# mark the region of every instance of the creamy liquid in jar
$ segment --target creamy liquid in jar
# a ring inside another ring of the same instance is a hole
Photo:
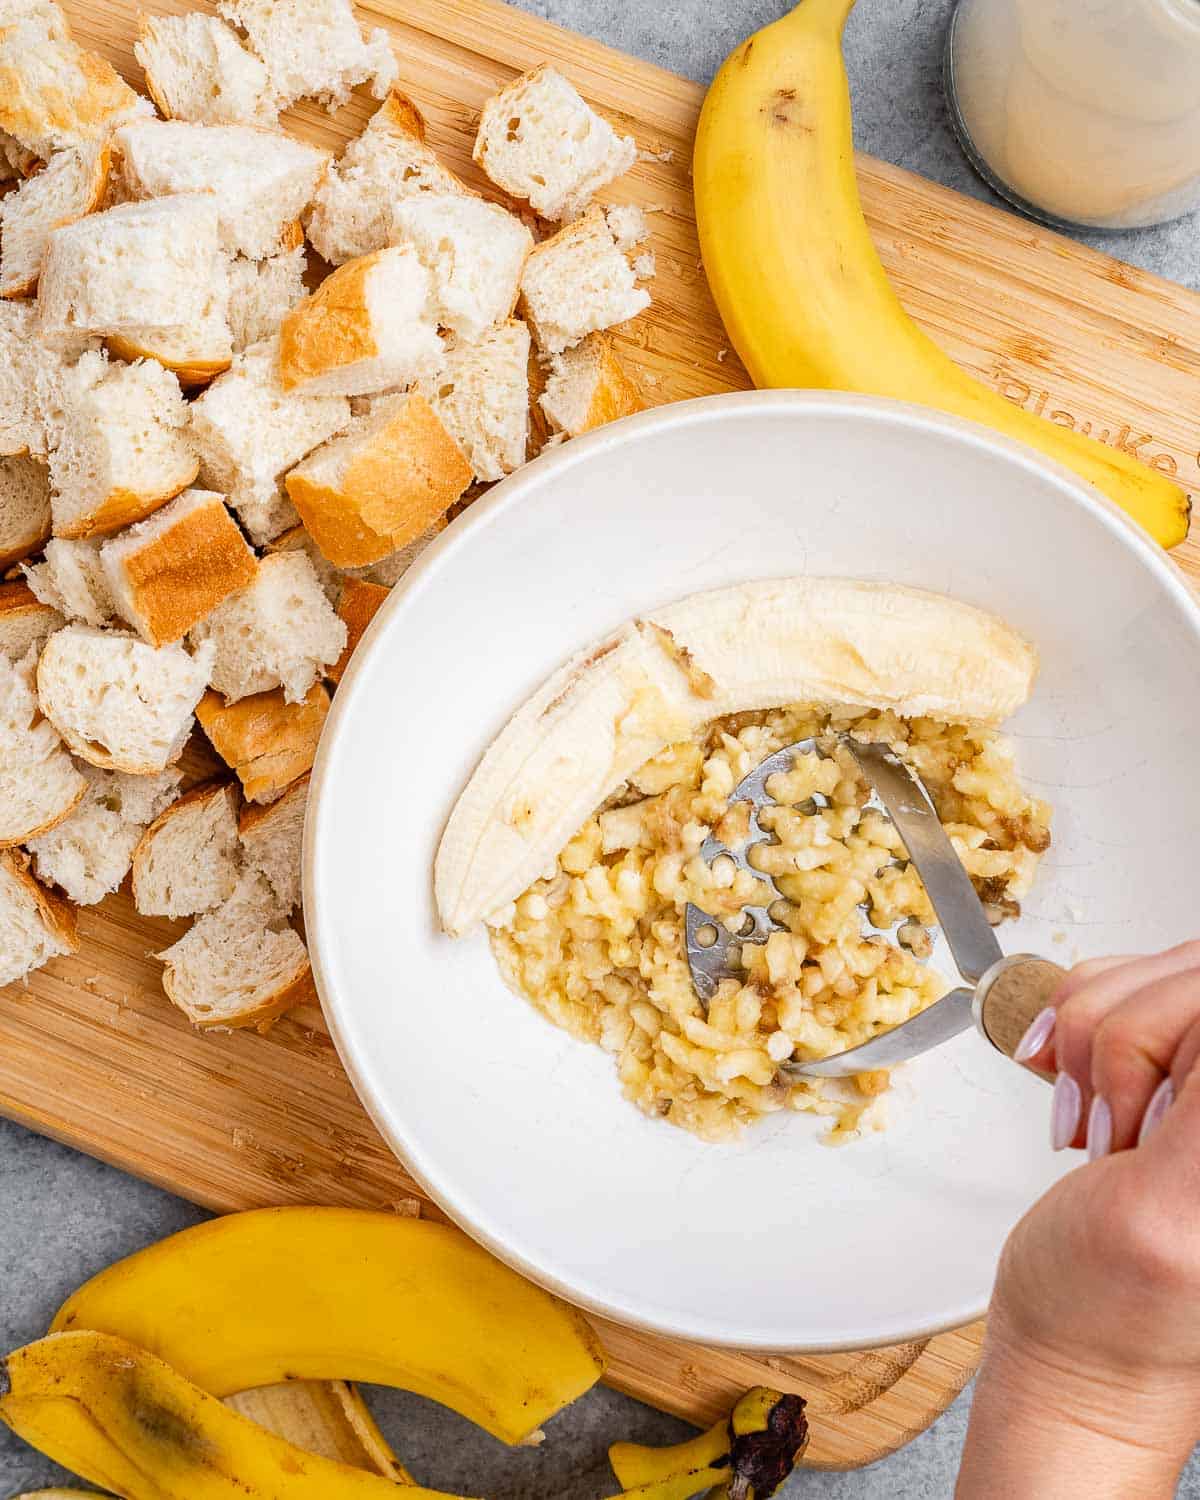
[[[976,166],[999,191],[1041,217],[1072,224],[1123,229],[1162,222],[1200,207],[1200,0],[959,0],[952,23],[947,59],[947,81],[954,121]]]

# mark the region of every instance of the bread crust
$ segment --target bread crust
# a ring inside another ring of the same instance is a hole
[[[198,1017],[191,1014],[189,1004],[176,993],[173,982],[173,967],[167,963],[162,976],[162,984],[165,993],[188,1017],[192,1025],[198,1030],[232,1030],[252,1027],[265,1034],[279,1016],[301,1004],[316,1002],[317,997],[309,960],[305,954],[302,965],[284,985],[263,998],[252,1008],[231,1016]]]
[[[424,397],[414,391],[404,398],[394,418],[381,430],[369,435],[347,461],[339,481],[330,484],[315,478],[304,462],[285,478],[286,489],[310,534],[325,557],[340,568],[373,564],[422,535],[465,491],[474,477],[470,463]]]
[[[77,952],[79,946],[77,912],[75,906],[56,891],[42,885],[30,872],[30,857],[21,850],[10,850],[0,854],[0,863],[7,863],[9,870],[34,900],[40,920],[55,939],[71,953]]]
[[[594,334],[598,354],[596,383],[581,432],[592,430],[607,423],[644,410],[645,406],[640,390],[626,372],[618,359],[613,341],[606,333]]]
[[[38,46],[57,53],[61,73],[73,67],[79,74],[79,87],[71,87],[65,78],[58,87],[31,88],[20,66],[20,52],[13,61],[0,67],[0,128],[40,156],[40,143],[52,132],[75,144],[105,135],[113,118],[134,109],[139,98],[104,58],[69,41],[44,41]]]
[[[312,774],[307,772],[287,786],[281,795],[275,801],[265,804],[244,804],[239,816],[238,826],[239,836],[252,836],[265,824],[269,824],[297,797],[303,801],[307,796]]]
[[[139,633],[155,647],[179,640],[231,593],[252,583],[257,571],[257,559],[224,504],[218,499],[186,513],[166,531],[116,562],[141,617]]]
[[[6,836],[0,833],[0,850],[8,849],[20,845],[51,831],[70,817],[84,797],[88,789],[86,782],[82,782],[74,795],[69,802],[49,818],[34,827],[23,829],[18,834]]]
[[[131,363],[141,359],[152,359],[176,375],[181,385],[188,387],[206,385],[230,367],[232,356],[209,360],[189,358],[182,360],[174,359],[155,350],[151,345],[140,343],[124,335],[110,335],[106,340],[108,351],[115,358]]]
[[[284,390],[291,390],[316,376],[378,355],[367,298],[367,282],[372,268],[386,252],[381,250],[348,262],[333,272],[317,289],[286,314],[280,326],[280,382]]]
[[[181,795],[151,822],[140,837],[131,857],[132,886],[135,905],[140,912],[139,877],[144,874],[145,864],[154,839],[158,832],[183,810],[198,802],[206,802],[232,791],[236,792],[236,784],[225,778],[214,778],[197,784]]]
[[[354,578],[347,578],[344,583],[337,611],[347,628],[348,635],[347,644],[338,660],[327,672],[327,677],[339,685],[351,659],[372,619],[389,597],[391,590],[385,586]]]
[[[392,89],[379,108],[378,115],[397,130],[413,137],[423,145],[426,140],[426,121],[418,106],[410,97],[398,89]]]
[[[48,625],[63,619],[59,612],[37,598],[30,587],[23,581],[0,583],[0,634],[6,622],[26,617],[31,618],[42,617]]]
[[[280,689],[249,696],[229,706],[216,691],[208,690],[197,706],[196,716],[217,753],[237,774],[248,802],[272,803],[294,782],[311,769],[330,703],[329,693],[322,683],[316,683],[300,703],[287,704]]]
[[[162,493],[141,493],[122,488],[113,489],[99,506],[56,529],[54,534],[65,539],[76,540],[109,535],[153,514],[194,482],[199,472],[199,458],[190,461],[186,474]]]
[[[107,190],[112,160],[112,149],[107,143],[96,156],[87,202],[79,213],[62,217],[54,222],[51,228],[55,229],[95,212],[100,206]],[[36,293],[40,276],[40,266],[37,272],[20,283],[12,283],[0,288],[0,298],[15,299],[31,297]]]

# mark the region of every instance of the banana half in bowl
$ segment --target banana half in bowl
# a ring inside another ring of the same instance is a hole
[[[712,1344],[792,1351],[871,1346],[919,1337],[982,1313],[1004,1235],[1037,1194],[1072,1164],[1048,1151],[1046,1089],[968,1034],[895,1072],[837,1084],[792,1082],[779,1063],[840,1052],[932,1004],[956,975],[921,887],[887,821],[871,809],[847,742],[885,740],[919,773],[1008,950],[1040,952],[1060,962],[1166,944],[1191,935],[1190,849],[1200,827],[1190,750],[1200,729],[1200,611],[1169,563],[1102,497],[1020,447],[970,425],[878,399],[774,392],[705,399],[642,415],[563,446],[499,486],[448,529],[381,610],[341,687],[315,770],[305,845],[305,911],[315,971],[333,1036],[359,1095],[399,1157],[456,1221],[516,1268],[587,1308],[622,1321]],[[683,953],[683,913],[692,903],[728,924],[763,904],[769,877],[771,933],[741,948],[741,971],[701,1003]],[[709,840],[735,850],[748,842],[737,784],[770,755],[801,740],[809,746],[773,784],[745,861],[712,859]]]

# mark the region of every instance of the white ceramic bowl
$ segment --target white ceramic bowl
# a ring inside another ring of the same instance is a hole
[[[430,871],[443,822],[482,751],[518,705],[568,654],[639,611],[733,581],[809,573],[893,580],[941,591],[997,612],[1038,643],[1043,666],[1034,697],[1012,723],[1026,784],[1055,803],[1054,842],[1021,922],[1000,933],[1007,951],[1037,951],[1060,960],[1161,946],[1196,934],[1194,867],[1200,834],[1195,758],[1200,735],[1200,611],[1171,565],[1105,500],[1019,446],[920,409],[846,396],[778,392],[724,396],[660,409],[559,447],[492,491],[430,548],[381,612],[338,693],[315,771],[306,839],[305,910],[319,988],[343,1062],[384,1137],[450,1216],[507,1262],[584,1307],[629,1323],[714,1344],[780,1350],[851,1348],[911,1339],[982,1314],[1005,1233],[1039,1193],[1078,1159],[1047,1149],[1048,1090],[969,1034],[918,1061],[902,1076],[888,1132],[836,1150],[818,1144],[819,1125],[801,1116],[775,1117],[733,1145],[711,1146],[641,1114],[622,1098],[611,1058],[555,1029],[501,983],[482,932],[453,943],[436,930]]]

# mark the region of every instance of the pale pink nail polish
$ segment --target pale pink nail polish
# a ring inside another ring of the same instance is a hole
[[[1145,1111],[1139,1131],[1138,1145],[1143,1144],[1160,1125],[1175,1099],[1175,1093],[1172,1080],[1166,1077],[1153,1095]]]
[[[1069,1145],[1077,1132],[1082,1110],[1082,1094],[1079,1086],[1069,1074],[1060,1071],[1056,1078],[1053,1091],[1051,1129],[1051,1144],[1053,1150],[1060,1151]]]
[[[1049,1006],[1037,1015],[1023,1036],[1013,1054],[1014,1061],[1022,1064],[1035,1056],[1047,1045],[1054,1033],[1057,1016],[1056,1010]]]
[[[1087,1152],[1090,1161],[1095,1161],[1109,1154],[1112,1145],[1113,1123],[1111,1108],[1102,1095],[1095,1095],[1089,1113],[1087,1133]]]

